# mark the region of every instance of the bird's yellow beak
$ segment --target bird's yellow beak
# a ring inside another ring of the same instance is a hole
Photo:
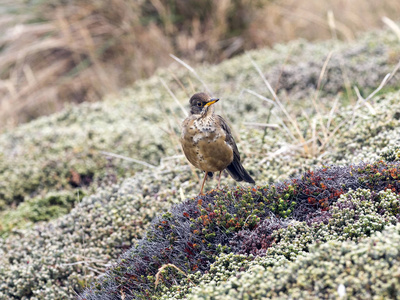
[[[219,101],[219,100],[220,99],[214,98],[212,99],[203,106],[206,107],[207,107]]]

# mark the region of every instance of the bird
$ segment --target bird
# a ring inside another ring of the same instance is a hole
[[[256,184],[254,180],[244,168],[241,163],[239,151],[236,144],[231,131],[225,120],[219,115],[215,114],[214,104],[218,102],[219,98],[212,98],[206,93],[200,92],[193,95],[189,100],[190,106],[190,111],[188,116],[182,123],[182,130],[180,140],[183,152],[190,163],[197,168],[205,172],[204,178],[200,190],[200,195],[204,195],[203,190],[205,182],[208,176],[212,177],[214,172],[219,172],[218,185],[219,190],[222,171],[226,169],[230,176],[237,181],[244,181],[252,184]]]

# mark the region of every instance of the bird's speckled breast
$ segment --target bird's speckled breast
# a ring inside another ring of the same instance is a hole
[[[233,151],[230,145],[225,142],[226,136],[225,131],[216,125],[214,115],[207,118],[199,118],[195,116],[191,116],[184,121],[182,125],[182,129],[181,144],[186,157],[194,166],[204,171],[215,172],[224,170],[233,160]]]

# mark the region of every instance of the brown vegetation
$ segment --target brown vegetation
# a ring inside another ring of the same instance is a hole
[[[337,38],[351,41],[357,32],[382,24],[381,17],[386,16],[395,20],[400,12],[400,3],[396,0],[311,1],[301,0],[223,0],[219,1],[183,0],[169,1],[165,0],[137,1],[114,0],[58,1],[20,3],[3,1],[0,22],[0,82],[0,130],[61,109],[66,102],[97,101],[104,95],[130,84],[138,79],[150,76],[157,68],[171,63],[170,53],[193,62],[218,62],[249,49],[268,46],[298,38],[315,39]]]

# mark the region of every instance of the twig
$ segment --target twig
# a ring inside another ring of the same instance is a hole
[[[314,98],[316,99],[318,95],[319,89],[320,91],[320,86],[323,78],[326,71],[326,69],[334,51],[330,51],[325,61],[321,70],[317,85],[316,93]]]
[[[384,23],[396,34],[400,41],[400,28],[394,21],[389,18],[385,16],[381,18],[383,22]]]
[[[176,55],[170,54],[169,55],[169,56],[182,65],[195,75],[195,76],[202,84],[209,94],[212,94],[211,90],[210,90],[206,84],[201,78],[195,70],[189,65],[182,60],[175,56]]]
[[[358,103],[365,100],[361,95],[361,94],[357,86],[354,86],[354,89],[357,96],[358,102],[357,100],[357,105],[355,106],[352,118],[352,122],[350,123],[353,123],[355,117],[356,109],[358,109],[361,105]],[[371,105],[368,102],[364,102],[364,105],[366,105],[368,109],[369,109],[371,114],[374,114],[375,112],[375,111]]]
[[[333,12],[332,10],[329,10],[327,14],[328,22],[331,32],[333,39],[335,42],[335,48],[338,48],[337,42],[338,40],[337,32],[338,30]],[[345,66],[344,68],[344,63],[342,58],[339,54],[338,58],[342,76],[347,95],[350,97],[351,93],[351,84],[349,80],[347,72]],[[349,39],[350,42],[353,38],[349,36],[347,36],[348,41]],[[342,30],[342,33],[346,36],[345,31]]]
[[[400,66],[400,60],[397,65],[396,65],[394,69],[391,73],[390,77],[389,77],[388,81],[390,81],[398,70],[399,70]]]
[[[244,89],[243,91],[247,92],[265,101],[274,105],[275,108],[277,105],[278,104],[274,101],[261,95],[254,91],[248,89]],[[281,118],[276,114],[273,115],[278,119],[282,126],[290,137],[291,138],[295,141],[297,141],[297,140],[289,129]]]
[[[317,85],[317,88],[312,99],[312,102],[316,111],[322,129],[324,134],[324,137],[327,138],[327,132],[325,126],[324,127],[322,116],[320,111],[316,103],[319,93],[322,80],[326,71],[328,64],[332,56],[333,52],[334,51],[330,51],[324,63],[320,73]]]
[[[143,165],[147,167],[153,168],[157,168],[157,166],[150,164],[149,163],[138,160],[121,155],[108,152],[104,151],[100,151],[100,153],[104,155],[118,158],[123,159],[127,161],[128,161]]]
[[[336,97],[331,109],[328,120],[326,127],[329,132],[329,130],[334,114],[335,110],[339,100],[339,97]]]
[[[160,279],[161,272],[168,267],[172,267],[179,271],[181,273],[187,278],[187,274],[179,268],[173,264],[164,264],[164,265],[160,267],[156,275],[155,288],[156,289],[159,283]],[[190,281],[189,277],[188,280]]]
[[[248,57],[249,57],[251,62],[259,74],[260,76],[263,80],[268,89],[272,95],[277,104],[279,105],[280,103],[279,99],[277,95],[273,89],[272,88],[268,81],[259,67],[249,54],[247,52]]]
[[[105,270],[106,269],[101,269],[101,271],[98,270],[94,268],[87,266],[86,267],[86,268],[94,272],[99,274],[103,274]],[[87,276],[86,274],[85,276]]]
[[[250,216],[252,216],[252,214],[254,210],[254,207],[251,212],[245,220],[243,224],[243,228],[245,226]]]
[[[269,124],[253,122],[243,122],[244,125],[251,126],[259,126],[265,128],[280,128],[280,126],[276,124]]]
[[[183,202],[184,202],[186,198],[185,197],[184,192],[181,186],[179,190],[179,191],[182,203]]]
[[[88,264],[92,262],[96,262],[96,260],[92,261],[80,261],[72,263],[65,263],[58,265],[61,266],[71,266],[75,265]]]
[[[83,257],[85,257],[86,247],[85,242],[85,237],[83,225],[82,214],[81,200],[80,198],[79,189],[77,190],[78,204],[79,216],[81,227],[81,237],[82,241],[81,245],[83,253]],[[87,285],[87,270],[88,266],[86,266],[85,271],[85,285]]]
[[[262,95],[260,95],[260,94],[249,89],[245,89],[242,91],[247,92],[267,102],[274,105],[275,107],[276,105],[275,101]]]
[[[393,74],[389,73],[384,77],[384,78],[378,88],[374,91],[366,98],[363,101],[364,103],[368,101],[377,93],[383,88],[392,76],[391,75]],[[397,69],[394,70],[397,71]]]
[[[328,25],[331,31],[331,34],[336,41],[337,39],[337,29],[335,20],[334,15],[332,10],[329,10],[327,13]]]
[[[189,94],[186,88],[183,84],[181,80],[178,78],[174,72],[170,71],[170,73],[173,78],[178,84],[183,91],[185,91],[186,95],[190,95]]]
[[[159,79],[164,87],[165,87],[171,96],[178,105],[182,111],[185,117],[188,113],[187,112],[185,109],[174,94],[170,89],[162,78],[159,78]]]
[[[181,159],[179,158],[184,158],[185,156],[181,154],[177,155],[175,155],[167,157],[164,157],[160,159],[162,163],[163,162],[168,160]]]
[[[315,149],[317,149],[317,147],[316,143],[318,139],[316,131],[316,125],[317,127],[316,123],[317,123],[315,119],[313,119],[312,126],[312,148],[315,152]],[[322,120],[321,121],[322,123]]]
[[[352,117],[351,124],[353,124],[355,118],[356,110],[363,105],[365,105],[370,109],[371,113],[375,113],[375,111],[372,107],[368,102],[371,98],[375,95],[392,79],[397,71],[399,70],[400,66],[400,60],[392,72],[387,74],[386,75],[378,87],[378,88],[373,91],[368,97],[364,99],[361,95],[357,87],[355,86],[354,85],[354,89],[357,95],[358,99],[357,103],[354,108]]]
[[[337,126],[336,126],[334,130],[330,132],[328,137],[324,141],[320,147],[320,149],[324,149],[328,143],[329,143],[331,139],[342,126],[347,122],[348,122],[347,118],[346,120],[344,120]]]
[[[304,142],[304,138],[299,128],[296,120],[292,118],[285,108],[282,104],[274,90],[272,88],[268,81],[259,67],[249,54],[247,52],[247,54],[250,59],[250,60],[264,82],[274,99],[279,108],[284,114],[290,122],[294,127],[301,141]],[[305,152],[309,153],[307,145],[305,143]]]

